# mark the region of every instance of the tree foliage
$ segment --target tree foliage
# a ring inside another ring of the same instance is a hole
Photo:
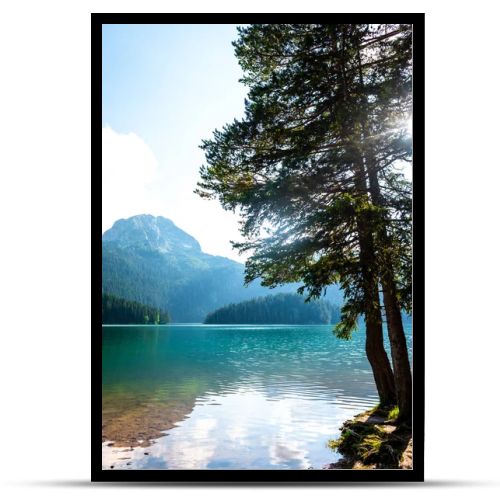
[[[390,262],[394,272],[400,308],[411,311],[411,187],[397,167],[411,159],[411,140],[405,127],[411,108],[411,25],[387,25],[257,24],[239,29],[239,39],[234,43],[236,55],[244,72],[243,81],[249,88],[244,117],[215,131],[211,139],[202,141],[207,163],[200,169],[201,179],[197,192],[203,197],[218,199],[225,209],[240,211],[243,241],[234,245],[241,251],[250,253],[246,266],[246,282],[261,277],[265,286],[301,281],[308,300],[321,295],[327,285],[339,283],[346,298],[337,332],[339,336],[349,338],[361,314],[369,315],[378,310],[378,269]],[[381,195],[375,201],[370,189],[370,176],[376,176]],[[387,239],[378,238],[382,225]]]

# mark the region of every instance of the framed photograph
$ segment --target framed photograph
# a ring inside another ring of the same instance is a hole
[[[282,14],[92,14],[92,152],[93,208],[92,481],[312,482],[424,481],[424,14]],[[96,222],[101,212],[101,235]]]

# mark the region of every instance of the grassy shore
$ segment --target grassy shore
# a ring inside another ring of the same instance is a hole
[[[412,469],[412,432],[410,426],[398,422],[398,408],[387,409],[375,408],[363,413],[344,423],[342,427],[339,439],[330,441],[329,446],[343,455],[342,459],[325,468],[334,469]]]

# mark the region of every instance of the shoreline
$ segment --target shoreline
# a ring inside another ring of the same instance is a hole
[[[343,458],[327,465],[323,469],[413,469],[412,454],[413,444],[411,427],[406,424],[400,424],[397,420],[397,411],[393,410],[381,409],[377,407],[357,415],[353,419],[345,421],[340,429],[342,433],[338,439],[329,441],[328,446],[342,454]]]
[[[192,412],[194,405],[194,399],[182,403],[178,402],[174,405],[155,402],[155,404],[134,406],[121,413],[116,414],[116,410],[110,414],[103,408],[101,437],[106,446],[121,448],[144,448],[152,445],[155,440],[164,436],[181,421],[185,419]]]

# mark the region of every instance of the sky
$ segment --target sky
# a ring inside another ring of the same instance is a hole
[[[237,62],[231,42],[237,39],[236,25],[107,25],[103,26],[103,91],[102,134],[103,152],[102,231],[109,229],[116,220],[146,213],[168,217],[179,227],[197,239],[204,252],[227,257],[243,262],[245,258],[232,249],[231,240],[240,241],[237,215],[222,209],[217,200],[204,200],[193,192],[199,179],[199,168],[204,162],[204,154],[199,147],[203,139],[209,139],[216,128],[243,116],[246,88],[239,81],[243,73]],[[402,171],[411,179],[411,165],[401,165]]]
[[[236,25],[104,25],[103,30],[103,95],[102,128],[103,154],[102,231],[109,229],[116,220],[144,213],[165,216],[199,241],[204,252],[244,261],[231,247],[230,240],[239,240],[237,217],[233,213],[224,211],[216,200],[208,201],[193,193],[199,178],[199,168],[204,162],[204,155],[199,146],[202,140],[210,138],[214,129],[243,116],[246,89],[238,80],[243,76],[230,43],[237,38]]]

